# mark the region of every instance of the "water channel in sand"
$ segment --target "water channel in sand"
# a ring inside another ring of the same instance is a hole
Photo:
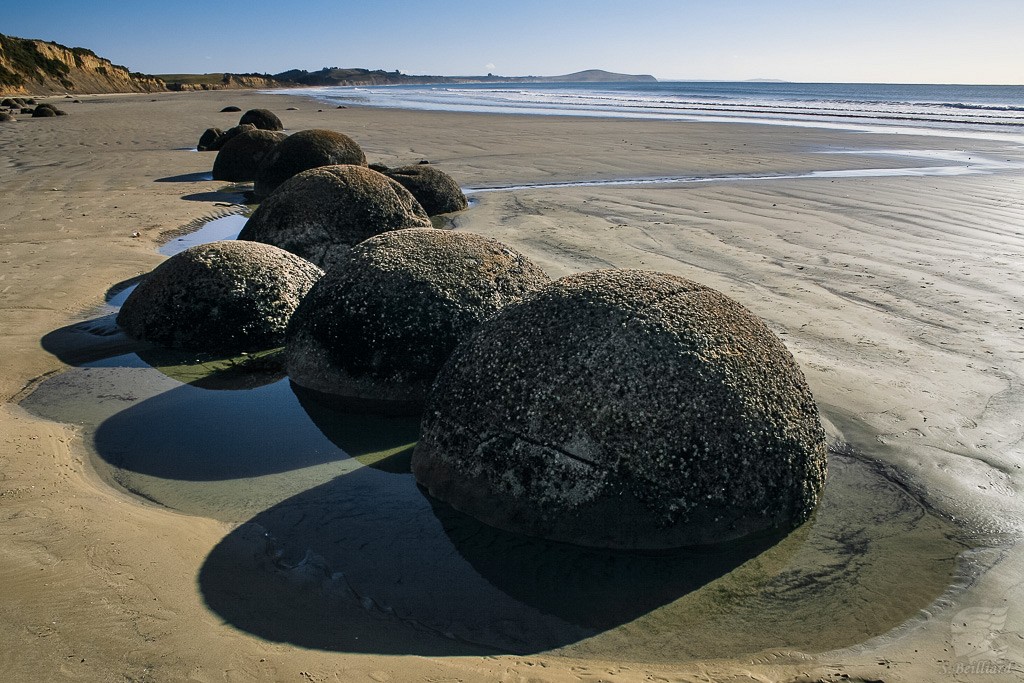
[[[825,497],[812,520],[787,536],[764,536],[716,547],[653,553],[616,553],[541,541],[493,530],[424,495],[409,472],[409,456],[418,434],[418,419],[342,413],[319,403],[286,380],[275,352],[228,358],[199,357],[133,342],[119,333],[112,319],[127,290],[121,287],[96,318],[51,333],[42,343],[75,367],[42,381],[21,403],[36,415],[80,426],[99,476],[113,485],[170,509],[240,524],[209,554],[197,582],[208,607],[236,627],[269,639],[332,650],[424,654],[555,651],[581,657],[654,662],[743,655],[779,646],[817,652],[853,645],[894,632],[949,596],[958,580],[957,556],[966,548],[952,528],[864,458],[850,453],[832,453]],[[245,221],[236,216],[213,222],[169,250],[233,236]]]

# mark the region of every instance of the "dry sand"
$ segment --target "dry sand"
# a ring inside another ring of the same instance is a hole
[[[242,91],[93,97],[65,106],[70,116],[0,125],[0,467],[0,668],[7,680],[159,681],[744,681],[885,680],[1019,680],[1024,653],[1024,506],[1021,502],[1024,395],[1020,390],[1024,357],[1024,184],[1022,143],[943,137],[882,135],[768,126],[500,116],[333,108],[300,98]],[[86,316],[112,285],[152,269],[161,233],[227,210],[211,192],[222,186],[190,176],[211,169],[213,155],[189,151],[207,126],[229,127],[237,115],[217,113],[226,104],[270,107],[294,130],[319,127],[344,131],[362,144],[370,160],[394,165],[428,158],[471,187],[668,175],[751,174],[937,165],[947,162],[905,156],[821,153],[827,150],[962,150],[972,157],[1017,164],[989,174],[910,177],[783,179],[700,184],[553,188],[478,194],[478,204],[455,218],[455,226],[500,239],[532,256],[553,277],[593,267],[641,267],[681,274],[726,292],[769,321],[802,365],[834,438],[870,456],[938,513],[954,520],[980,549],[962,555],[963,585],[903,628],[855,647],[815,654],[784,647],[738,659],[663,665],[576,660],[562,656],[431,657],[325,652],[266,641],[230,626],[203,604],[196,582],[205,557],[232,526],[148,505],[99,481],[75,428],[34,418],[15,403],[35,380],[63,366],[39,344],[45,334]],[[972,651],[961,623],[974,626],[987,618],[992,632]],[[1018,661],[1013,672],[987,673],[985,661]]]

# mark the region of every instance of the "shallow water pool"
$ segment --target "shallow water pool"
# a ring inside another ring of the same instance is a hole
[[[326,649],[417,654],[559,651],[576,656],[635,661],[669,661],[740,655],[778,646],[818,651],[853,645],[886,633],[918,615],[945,592],[954,580],[956,555],[964,549],[951,528],[870,465],[852,456],[833,454],[825,496],[813,519],[787,536],[766,535],[717,547],[653,553],[618,553],[548,542],[493,530],[425,495],[409,472],[409,455],[417,438],[418,419],[341,413],[306,395],[282,376],[274,352],[216,360],[144,347],[126,354],[113,333],[104,341],[120,351],[47,379],[21,405],[40,416],[80,425],[102,478],[151,502],[183,512],[240,524],[209,554],[198,581],[208,607],[238,627],[266,638]]]

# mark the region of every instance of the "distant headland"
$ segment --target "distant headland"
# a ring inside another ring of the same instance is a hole
[[[0,94],[35,95],[206,90],[257,88],[263,89],[311,86],[349,86],[452,83],[657,82],[654,76],[616,73],[594,69],[557,76],[501,76],[490,74],[478,76],[407,75],[400,72],[354,68],[326,67],[317,71],[295,69],[276,74],[256,73],[161,74],[149,75],[131,71],[97,55],[90,49],[78,47],[71,48],[53,42],[0,35]]]

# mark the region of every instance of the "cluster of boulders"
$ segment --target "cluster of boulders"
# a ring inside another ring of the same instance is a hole
[[[353,139],[332,131],[310,130],[287,136],[257,126],[273,119],[245,113],[252,124],[220,149],[215,167],[236,169],[223,155],[239,144],[254,158],[252,176],[263,199],[236,240],[187,249],[153,271],[123,305],[117,321],[133,336],[163,344],[213,352],[232,352],[284,345],[285,368],[293,384],[328,403],[368,411],[422,411],[421,437],[412,456],[413,475],[430,494],[488,524],[516,532],[590,546],[643,549],[710,544],[799,525],[811,515],[825,486],[825,436],[808,385],[789,351],[758,317],[721,293],[679,276],[636,270],[598,270],[552,280],[524,255],[489,237],[432,227],[429,215],[466,208],[465,196],[451,177],[427,163],[395,169],[367,163]]]
[[[277,115],[266,109],[253,109],[244,113],[236,126],[223,131],[220,127],[210,127],[203,132],[197,145],[197,151],[220,151],[230,140],[243,133],[247,133],[257,130],[276,132],[285,130],[283,124]],[[222,112],[239,112],[240,108],[232,106],[223,108]]]
[[[214,163],[214,177],[233,181],[254,180],[261,201],[236,240],[193,247],[169,259],[146,278],[123,304],[117,321],[131,336],[164,345],[214,353],[229,353],[281,346],[291,337],[304,339],[303,346],[288,355],[299,367],[314,364],[309,344],[334,345],[339,337],[335,321],[323,321],[328,311],[337,311],[339,321],[348,305],[331,303],[343,290],[346,303],[359,291],[365,298],[359,310],[380,312],[376,329],[347,330],[345,343],[363,344],[366,367],[343,363],[336,373],[363,387],[351,394],[380,398],[396,395],[395,405],[422,404],[433,375],[459,339],[500,305],[536,287],[547,278],[520,254],[485,237],[434,229],[429,214],[410,190],[384,173],[369,169],[362,148],[348,136],[330,130],[304,130],[285,136],[280,118],[266,109],[245,111],[236,127],[222,133],[204,132],[200,147],[221,145]],[[467,206],[458,183],[440,170],[432,169],[431,182],[422,185],[434,214]],[[418,360],[409,355],[409,368],[402,371],[403,355],[393,341],[392,358],[373,340],[399,338],[417,346]],[[346,392],[299,371],[310,387],[337,396]],[[291,329],[289,321],[302,300],[314,295],[323,304],[307,305]],[[394,386],[403,377],[415,377],[416,391],[404,391]],[[420,330],[405,329],[414,310],[421,314]],[[386,313],[406,310],[402,323],[386,320]],[[314,293],[311,288],[327,270],[331,276]],[[442,186],[453,196],[446,201],[437,200]],[[362,386],[379,382],[377,391]],[[393,289],[398,283],[416,290]],[[334,349],[326,357],[340,357]]]
[[[27,115],[35,118],[65,116],[66,112],[49,103],[37,103],[36,99],[15,97],[16,98],[4,98],[0,103],[0,122],[6,122],[15,121],[17,115]]]

